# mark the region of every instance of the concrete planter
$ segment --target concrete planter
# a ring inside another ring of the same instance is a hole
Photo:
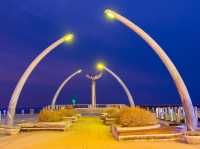
[[[116,119],[117,118],[111,118],[105,117],[104,120],[104,124],[107,125],[111,125],[115,123]]]
[[[160,125],[158,124],[156,125],[147,126],[141,127],[127,127],[111,126],[111,128],[112,134],[115,139],[120,140],[140,140],[145,139],[143,140],[150,139],[174,139],[179,137],[183,135],[183,133],[173,133],[157,134],[145,134],[139,133],[140,131],[158,129],[160,128]]]
[[[43,122],[31,123],[27,123],[19,124],[20,128],[21,126],[21,131],[33,131],[48,130],[63,131],[67,130],[71,125],[71,121],[63,121],[59,122]]]
[[[189,144],[200,144],[200,136],[191,136],[185,135],[184,138],[185,142]]]
[[[21,123],[16,125],[19,126],[21,128],[25,127],[29,128],[30,127],[34,127],[35,123],[31,123],[27,122],[28,123]]]
[[[41,127],[41,128],[43,127],[46,128],[44,127],[49,128],[65,128],[63,129],[70,128],[68,127],[72,124],[71,123],[70,121],[62,121],[60,122],[39,122],[34,125],[37,127]]]
[[[76,117],[79,118],[83,115],[80,114],[76,114]]]
[[[65,117],[62,119],[67,120],[68,120],[72,122],[76,122],[78,120],[78,116],[72,116],[70,117]]]
[[[160,127],[160,124],[156,124],[156,125],[145,126],[135,127],[121,127],[117,126],[119,127],[115,126],[114,126],[117,131],[120,132],[134,131],[137,130],[146,130],[158,128]]]
[[[106,117],[107,113],[100,113],[99,117],[100,115],[100,119],[104,120]]]
[[[3,132],[5,135],[15,135],[19,133],[20,131],[20,127],[16,127],[18,126],[14,127],[4,127]]]
[[[193,131],[189,132],[191,131],[186,132],[184,136],[183,137],[185,142],[189,144],[200,144],[200,129],[199,129],[195,131]]]

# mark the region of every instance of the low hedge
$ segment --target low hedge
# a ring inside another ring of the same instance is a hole
[[[105,113],[107,113],[106,117],[111,118],[118,118],[119,116],[120,109],[116,107],[109,107],[107,108],[106,108],[102,111]]]
[[[78,113],[73,109],[60,109],[59,111],[62,117],[70,117],[75,115]]]
[[[158,122],[155,115],[149,111],[146,110],[138,107],[135,107],[131,108],[124,108],[121,110],[120,110],[118,118],[116,122],[119,125],[123,127],[130,127],[147,126],[157,124]]]
[[[63,118],[59,112],[59,111],[52,110],[42,109],[44,110],[40,111],[38,119],[40,122],[55,122],[62,121]]]
[[[62,121],[64,117],[70,117],[75,115],[76,113],[77,112],[73,109],[64,109],[54,110],[42,109],[44,110],[40,111],[38,118],[38,121],[43,122],[55,122]]]

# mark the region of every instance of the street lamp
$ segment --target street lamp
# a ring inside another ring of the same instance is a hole
[[[62,37],[45,49],[32,61],[23,74],[19,80],[15,88],[11,97],[11,99],[9,103],[8,109],[7,118],[6,124],[9,126],[13,126],[13,122],[16,110],[16,107],[19,97],[24,86],[32,72],[40,62],[42,60],[52,51],[61,44],[65,42],[66,43],[71,44],[74,39],[74,35],[71,33],[69,33]]]
[[[181,76],[173,63],[165,52],[158,44],[154,39],[138,26],[136,24],[129,20],[125,17],[112,10],[108,9],[103,13],[109,18],[117,20],[129,28],[143,39],[154,51],[159,57],[166,67],[175,83],[177,90],[180,96],[181,100],[186,116],[186,125],[188,130],[192,131],[196,129],[197,127],[197,119],[195,115],[194,110],[191,99],[186,86]]]
[[[54,108],[55,106],[55,104],[60,93],[66,84],[73,78],[77,75],[81,73],[82,71],[80,68],[79,70],[75,72],[66,78],[61,84],[57,90],[54,96],[51,104],[51,108]]]
[[[100,74],[91,75],[87,74],[86,76],[90,81],[91,79],[91,108],[96,108],[96,84],[97,80],[98,80],[102,77],[102,73],[98,73]]]
[[[115,18],[115,15],[113,14],[111,10],[107,9],[106,9],[104,13],[107,15],[105,15],[107,19],[112,20],[116,19]]]
[[[65,42],[69,44],[69,43],[73,43],[74,39],[74,34],[73,33],[69,33],[67,34],[63,37]]]
[[[120,77],[115,74],[115,73],[105,66],[105,64],[101,62],[100,62],[96,64],[96,69],[100,71],[104,71],[104,70],[113,76],[118,82],[119,84],[120,82],[120,84],[124,90],[128,98],[130,105],[130,106],[134,107],[135,106],[132,95],[131,94],[128,88],[122,80],[123,79],[118,78]]]

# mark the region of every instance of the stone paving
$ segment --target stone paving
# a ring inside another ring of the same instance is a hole
[[[165,149],[170,147],[174,149],[196,149],[200,148],[200,145],[189,145],[184,143],[172,141],[118,141],[114,140],[112,136],[110,131],[110,127],[103,125],[100,119],[96,117],[82,117],[75,123],[72,126],[68,131],[62,132],[42,132],[44,131],[37,132],[33,132],[21,133],[15,136],[9,136],[0,138],[0,148],[3,149],[127,149]]]

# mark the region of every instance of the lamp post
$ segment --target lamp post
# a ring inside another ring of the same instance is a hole
[[[40,62],[42,60],[52,51],[61,44],[65,42],[68,43],[72,43],[74,38],[74,35],[70,33],[62,37],[58,40],[45,49],[32,61],[23,74],[19,80],[13,92],[11,99],[9,103],[7,116],[7,120],[6,122],[7,126],[13,126],[13,123],[16,110],[16,107],[19,97],[24,86],[32,72]]]
[[[54,95],[51,105],[51,108],[54,108],[55,106],[55,104],[60,93],[66,84],[73,78],[77,75],[81,73],[83,71],[80,69],[78,70],[66,78],[61,84]]]
[[[180,96],[183,107],[186,114],[186,125],[188,130],[192,131],[196,129],[197,125],[197,120],[195,116],[194,110],[191,99],[185,84],[181,76],[173,63],[164,51],[153,38],[150,37],[147,33],[134,23],[123,16],[114,11],[107,9],[106,11],[105,9],[105,14],[109,19],[113,19],[117,20],[129,28],[143,39],[154,51],[159,57],[166,67],[175,83],[177,90]]]
[[[96,81],[102,77],[102,73],[95,75],[91,75],[87,74],[86,76],[90,81],[91,79],[92,84],[91,82],[91,106],[92,108],[96,108]]]
[[[115,74],[115,73],[105,66],[105,64],[101,63],[97,63],[96,68],[97,70],[102,71],[104,70],[110,74],[117,80],[124,90],[127,96],[131,107],[134,107],[135,106],[132,95],[131,94],[128,88],[122,80],[123,79],[120,79],[118,75]]]

